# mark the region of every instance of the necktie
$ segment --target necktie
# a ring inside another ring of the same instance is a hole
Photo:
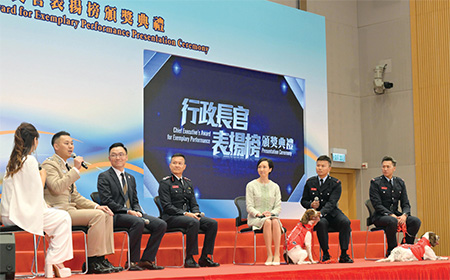
[[[130,202],[128,194],[128,189],[127,182],[126,182],[124,173],[121,173],[122,181],[123,191],[126,197],[126,206],[129,210],[130,208]]]
[[[320,182],[320,186],[324,185],[323,184],[323,179],[321,177]]]
[[[72,183],[71,186],[70,193],[73,193],[74,189],[74,185]],[[68,164],[69,163],[66,163],[66,167],[69,172],[71,168],[70,167]]]
[[[393,185],[393,179],[390,179],[389,182],[391,185],[392,187]]]

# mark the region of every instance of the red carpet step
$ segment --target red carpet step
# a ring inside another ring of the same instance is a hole
[[[234,219],[217,219],[219,225],[214,256],[214,260],[222,264],[232,264],[236,229]],[[181,238],[181,234],[177,233],[169,233],[164,236],[157,257],[157,261],[159,265],[167,266],[178,265],[182,264]],[[32,263],[33,249],[32,235],[25,233],[18,233],[16,236],[16,271],[21,273],[29,271]],[[238,235],[237,254],[236,262],[253,262],[253,233],[246,233]],[[83,235],[79,233],[73,233],[74,251],[74,259],[65,263],[74,270],[80,270],[82,264],[85,260]],[[360,230],[360,220],[352,220],[352,230],[354,254],[356,259],[364,258],[364,251],[366,232]],[[369,233],[368,257],[373,258],[381,258],[383,255],[383,242],[384,234],[381,232]],[[119,265],[120,253],[122,247],[124,235],[120,233],[115,233],[115,242],[116,254],[107,257],[114,265]],[[257,263],[263,263],[266,258],[266,252],[262,234],[257,234]],[[331,254],[333,258],[337,258],[339,254],[338,247],[338,233],[330,233],[329,245]],[[43,246],[41,241],[39,249],[38,258],[39,270],[43,271],[44,259]],[[298,220],[286,219],[282,219],[283,226],[289,231],[297,224]],[[319,247],[316,234],[313,235],[313,245],[315,258],[319,259]],[[200,250],[203,243],[203,236],[200,234],[199,239]],[[143,247],[147,242],[149,236],[144,236],[142,242]],[[122,267],[126,260],[126,248],[121,263]]]

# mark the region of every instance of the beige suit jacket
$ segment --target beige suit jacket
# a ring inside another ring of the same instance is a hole
[[[47,171],[46,187],[44,191],[44,198],[48,205],[68,211],[78,209],[94,209],[97,205],[97,204],[79,194],[76,187],[75,182],[81,177],[76,170],[72,168],[70,171],[68,171],[63,160],[58,155],[54,155],[46,160],[42,163],[42,167]],[[70,192],[72,183],[74,187],[73,193]]]

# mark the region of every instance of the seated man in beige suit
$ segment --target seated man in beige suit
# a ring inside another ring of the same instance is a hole
[[[66,160],[71,157],[74,149],[73,140],[68,132],[62,131],[55,134],[52,138],[52,145],[55,151],[54,155],[43,162],[42,166],[47,172],[46,186],[44,192],[44,196],[48,205],[67,211],[71,217],[73,226],[85,226],[89,227],[88,234],[88,273],[108,273],[121,271],[122,267],[114,267],[104,256],[114,253],[113,226],[113,212],[106,206],[101,206],[85,198],[78,193],[75,183],[80,177],[79,173],[83,163],[83,157],[74,157],[74,167],[70,167]],[[86,264],[83,264],[84,271]]]

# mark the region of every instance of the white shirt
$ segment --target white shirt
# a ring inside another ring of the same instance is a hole
[[[28,155],[22,167],[17,173],[12,176],[4,177],[1,203],[2,217],[5,217],[13,223],[26,231],[38,235],[43,235],[43,228],[44,224],[43,220],[44,210],[47,206],[44,200],[43,191],[43,187],[40,175],[38,162],[34,156]]]

